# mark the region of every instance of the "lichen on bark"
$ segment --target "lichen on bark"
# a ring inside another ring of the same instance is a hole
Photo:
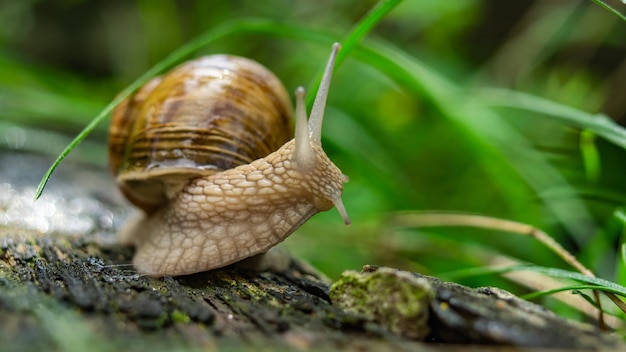
[[[435,295],[433,289],[428,281],[405,272],[389,268],[380,268],[375,270],[364,270],[363,272],[345,271],[339,280],[330,287],[330,297],[333,304],[351,313],[363,316],[367,319],[378,323],[394,334],[422,341],[430,332],[427,322],[429,313],[429,304]]]

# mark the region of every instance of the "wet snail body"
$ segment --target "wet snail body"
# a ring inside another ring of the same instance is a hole
[[[122,192],[128,200],[142,210],[142,214],[128,222],[119,235],[121,243],[137,247],[133,263],[138,272],[152,276],[183,275],[218,268],[264,252],[282,241],[313,215],[336,206],[345,222],[350,223],[340,198],[346,178],[329,159],[321,147],[321,123],[335,58],[340,46],[335,43],[308,123],[304,106],[304,91],[300,87],[297,92],[296,131],[292,140],[292,110],[288,95],[279,80],[263,66],[250,60],[234,56],[214,55],[190,61],[151,81],[116,109],[111,125],[109,146],[110,164]]]

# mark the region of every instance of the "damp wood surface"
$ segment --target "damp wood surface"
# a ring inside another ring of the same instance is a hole
[[[56,205],[55,214],[47,208],[45,213],[25,201],[31,191],[29,179],[0,172],[0,184],[4,191],[0,211],[5,222],[0,226],[0,350],[80,350],[101,351],[120,350],[240,350],[253,348],[267,350],[423,351],[486,350],[517,350],[521,347],[569,350],[621,350],[625,347],[620,340],[589,325],[567,321],[542,308],[496,288],[470,288],[409,272],[367,265],[362,272],[348,271],[334,284],[301,261],[291,258],[288,267],[280,271],[257,271],[233,266],[189,276],[154,278],[139,275],[131,268],[132,249],[121,247],[115,242],[115,231],[128,209],[109,197],[112,185],[102,170],[82,171],[87,173],[91,183],[72,182],[78,172],[68,171],[57,176],[57,187],[71,187],[67,190],[53,190],[48,201]],[[22,163],[25,170],[42,161],[38,158],[26,155],[0,155],[0,162]],[[44,223],[29,223],[43,218]]]

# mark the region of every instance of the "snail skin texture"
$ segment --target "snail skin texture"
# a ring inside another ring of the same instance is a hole
[[[120,243],[137,247],[133,262],[137,272],[155,277],[184,275],[219,268],[265,252],[282,241],[316,213],[336,207],[346,224],[350,222],[341,198],[346,177],[330,160],[321,147],[321,129],[324,110],[335,59],[340,46],[337,42],[333,47],[310,117],[307,122],[303,88],[296,89],[296,136],[273,151],[268,146],[281,140],[281,132],[273,132],[273,128],[291,128],[291,106],[282,86],[272,73],[260,65],[249,60],[230,56],[211,56],[192,61],[149,83],[120,106],[114,115],[109,145],[111,165],[123,194],[144,212],[127,223],[120,233]],[[198,115],[210,115],[211,123],[195,122]],[[248,142],[242,140],[264,134],[270,134],[260,141]],[[227,169],[226,160],[237,166]],[[262,93],[270,98],[259,98],[256,93]],[[256,113],[260,107],[270,112]],[[251,149],[261,149],[257,157]],[[208,155],[217,151],[217,158]],[[242,115],[246,122],[238,122]],[[254,91],[252,96],[243,93]]]

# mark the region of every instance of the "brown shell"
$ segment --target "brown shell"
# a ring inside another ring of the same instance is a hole
[[[130,201],[148,213],[153,212],[179,191],[189,179],[242,165],[263,157],[278,149],[293,136],[292,109],[288,94],[276,76],[260,64],[245,58],[225,55],[214,55],[199,58],[185,63],[162,76],[154,78],[121,104],[114,112],[110,128],[109,151],[110,166],[123,192]]]

